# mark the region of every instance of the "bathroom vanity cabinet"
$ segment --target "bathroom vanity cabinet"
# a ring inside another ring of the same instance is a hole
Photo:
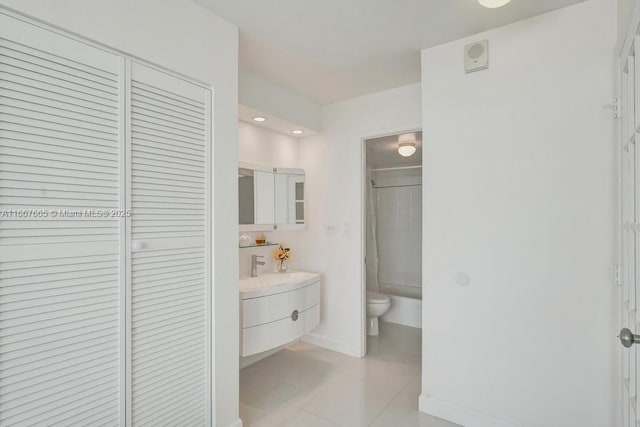
[[[287,273],[274,273],[240,280],[240,313],[241,323],[240,346],[240,356],[245,357],[279,347],[296,340],[310,332],[319,324],[320,316],[320,281],[319,274],[295,271]]]

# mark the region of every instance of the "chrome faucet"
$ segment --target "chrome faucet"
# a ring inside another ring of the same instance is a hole
[[[258,261],[258,258],[264,258],[264,256],[260,256],[255,254],[251,256],[251,277],[257,277],[258,275],[257,270],[257,266],[260,265],[265,265],[265,261]]]

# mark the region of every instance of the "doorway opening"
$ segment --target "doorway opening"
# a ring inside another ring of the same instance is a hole
[[[363,222],[365,226],[364,241],[363,303],[366,320],[363,335],[366,345],[367,354],[376,353],[389,345],[405,347],[409,352],[420,354],[422,298],[422,132],[418,130],[364,139],[364,196]]]

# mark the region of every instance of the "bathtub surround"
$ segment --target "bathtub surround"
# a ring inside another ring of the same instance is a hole
[[[617,361],[620,347],[615,338],[617,329],[614,312],[616,289],[612,283],[614,258],[614,123],[612,112],[616,7],[614,0],[592,0],[422,52],[424,159],[424,216],[423,385],[420,409],[467,426],[517,425],[522,426],[619,426]],[[491,67],[487,70],[465,75],[461,55],[466,44],[487,38],[491,45]],[[457,272],[469,272],[472,282],[464,288],[454,282]]]

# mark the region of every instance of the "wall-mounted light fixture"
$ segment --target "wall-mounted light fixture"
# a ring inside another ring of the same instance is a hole
[[[404,157],[409,157],[415,154],[416,150],[416,133],[409,133],[400,135],[398,140],[399,144],[397,150],[400,155]]]
[[[483,6],[489,8],[498,8],[503,6],[509,3],[512,0],[479,0],[479,3]]]

